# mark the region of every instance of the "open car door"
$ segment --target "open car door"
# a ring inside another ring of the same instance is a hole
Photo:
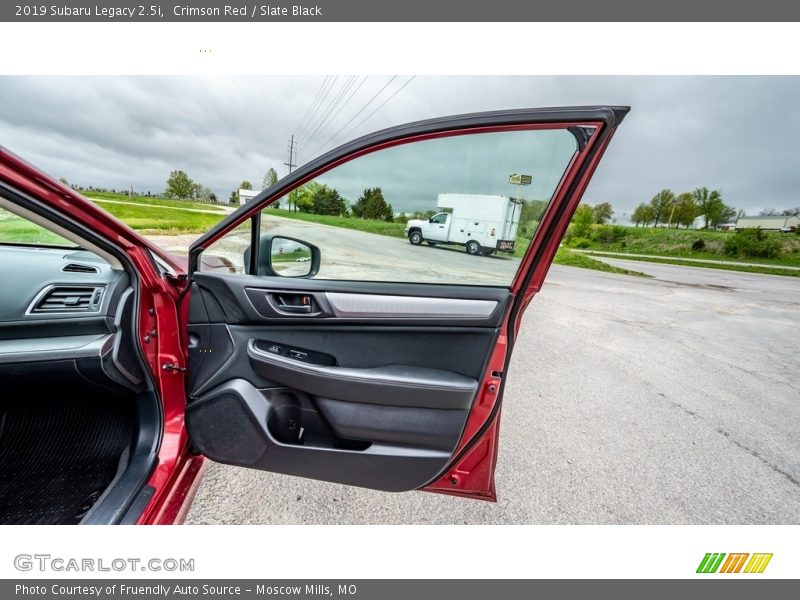
[[[629,109],[625,107],[583,107],[500,111],[435,119],[396,127],[360,138],[317,159],[276,183],[199,239],[189,250],[190,289],[183,304],[189,352],[187,426],[194,449],[211,459],[228,464],[387,491],[426,490],[493,500],[500,410],[509,361],[523,311],[541,286],[559,243],[605,148]],[[436,201],[455,194],[462,198],[457,244],[420,243],[407,216],[422,219],[450,210]],[[520,210],[519,227],[510,240],[495,239],[502,228],[483,207],[489,196],[502,196]],[[470,209],[469,195],[475,195],[474,212]]]

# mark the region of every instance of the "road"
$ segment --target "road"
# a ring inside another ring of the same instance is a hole
[[[653,275],[651,280],[553,265],[543,290],[528,309],[508,373],[497,476],[498,502],[494,504],[419,492],[396,495],[211,464],[188,518],[188,523],[294,523],[595,524],[800,524],[800,282],[793,278],[619,260],[602,260]]]
[[[321,266],[316,279],[340,279],[390,281],[411,281],[422,283],[484,284],[505,286],[510,283],[519,266],[519,259],[505,255],[486,257],[469,256],[461,249],[453,247],[412,246],[408,240],[269,215],[269,210],[262,212],[262,232],[275,236],[279,235],[299,239],[317,245],[321,250]],[[243,266],[243,255],[250,242],[248,230],[228,235],[208,249],[209,253],[227,258],[236,265]],[[166,236],[150,237],[171,252],[180,252],[181,243],[187,245],[192,241],[170,239]]]

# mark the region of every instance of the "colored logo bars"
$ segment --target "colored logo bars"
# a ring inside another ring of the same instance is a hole
[[[772,553],[733,553],[729,554],[721,553],[706,553],[696,570],[697,573],[763,573],[770,561],[773,555]]]

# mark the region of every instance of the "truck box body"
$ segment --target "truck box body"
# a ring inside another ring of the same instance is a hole
[[[471,239],[477,239],[482,247],[504,250],[513,250],[521,212],[521,206],[509,196],[442,193],[438,196],[437,207],[451,209],[452,222],[450,226],[448,242],[464,244]],[[498,247],[498,242],[506,242],[505,248]]]
[[[521,203],[507,196],[442,193],[437,197],[437,207],[446,211],[436,214],[427,221],[417,220],[409,221],[405,232],[412,244],[420,244],[423,240],[433,244],[457,244],[466,246],[470,254],[490,254],[496,251],[513,251],[521,214]]]

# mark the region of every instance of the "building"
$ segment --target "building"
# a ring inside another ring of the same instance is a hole
[[[759,217],[740,217],[737,221],[736,226],[736,230],[752,228],[759,228],[766,231],[791,231],[800,228],[800,217],[796,216],[763,216]]]
[[[695,218],[690,226],[691,229],[703,229],[705,226],[705,215],[700,215]]]
[[[260,194],[262,190],[239,189],[238,193],[240,202],[242,205],[247,203],[259,194]]]

